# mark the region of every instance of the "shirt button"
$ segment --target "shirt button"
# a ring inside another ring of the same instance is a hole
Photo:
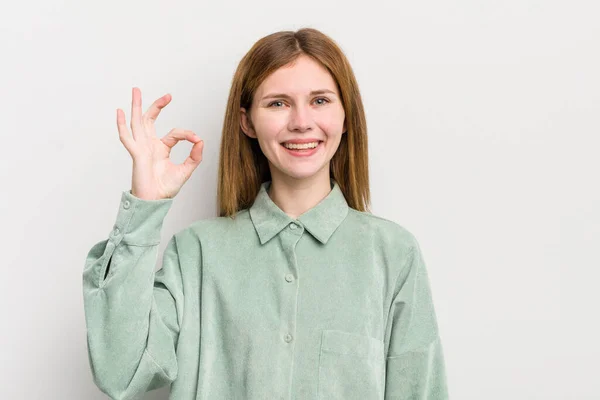
[[[297,225],[295,223],[291,223],[290,226],[291,229],[293,230],[297,228]]]
[[[290,334],[286,334],[284,338],[285,341],[289,343],[290,342],[292,341],[292,335]]]
[[[115,236],[119,234],[120,232],[119,228],[117,227],[116,227],[113,232],[113,233]]]
[[[288,274],[285,275],[285,280],[288,282],[292,282],[294,278],[293,275],[288,273]]]
[[[124,209],[129,209],[130,205],[130,201],[129,200],[125,200],[123,206]]]

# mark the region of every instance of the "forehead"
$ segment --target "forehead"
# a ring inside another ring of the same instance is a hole
[[[287,65],[280,68],[267,77],[261,84],[257,90],[257,98],[272,92],[295,94],[293,93],[301,94],[312,90],[325,89],[329,89],[337,93],[337,85],[328,70],[316,61],[307,56],[300,56],[293,64]]]

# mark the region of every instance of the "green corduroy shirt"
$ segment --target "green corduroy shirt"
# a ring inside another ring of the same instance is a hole
[[[331,179],[332,190],[322,201],[295,219],[283,212],[268,196],[269,181],[263,183],[252,207],[239,211],[235,218],[217,217],[196,221],[172,236],[164,251],[161,268],[155,271],[162,224],[174,199],[142,200],[124,190],[112,233],[88,251],[83,272],[83,291],[89,362],[95,385],[113,399],[137,399],[150,390],[170,384],[170,400],[215,399],[309,399],[404,399],[434,400],[448,399],[444,358],[424,259],[414,235],[395,222],[350,208],[336,181]]]

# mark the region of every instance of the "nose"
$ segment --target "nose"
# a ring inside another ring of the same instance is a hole
[[[292,110],[290,113],[289,124],[288,129],[291,131],[298,131],[303,132],[312,128],[312,124],[313,124],[310,107],[305,105],[300,105],[292,108]]]

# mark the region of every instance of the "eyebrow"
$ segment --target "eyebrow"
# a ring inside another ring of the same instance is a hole
[[[265,96],[260,100],[263,100],[269,98],[284,98],[288,99],[292,98],[288,95],[284,93],[272,93]],[[335,95],[335,92],[332,91],[328,89],[321,89],[319,90],[315,90],[310,92],[311,96],[315,95],[320,94],[330,93]]]

